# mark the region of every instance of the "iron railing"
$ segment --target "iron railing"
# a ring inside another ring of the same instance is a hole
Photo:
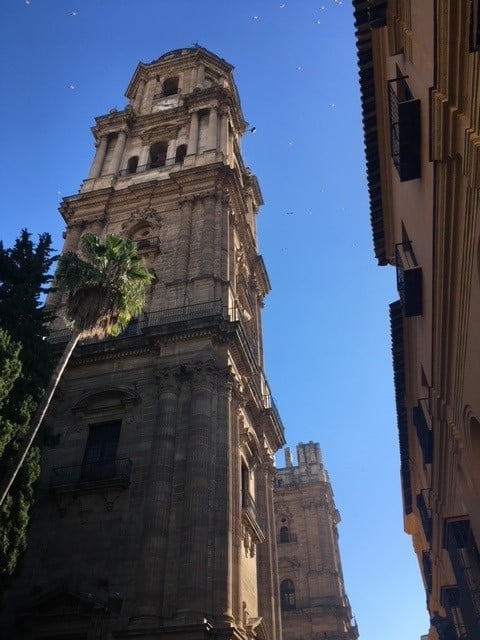
[[[426,499],[425,501],[424,491],[421,491],[416,498],[416,502],[418,511],[422,524],[424,530],[425,538],[427,542],[431,542],[432,538],[432,521],[431,510],[427,504]]]
[[[400,297],[404,314],[407,317],[411,317],[421,315],[423,306],[422,301],[422,268],[418,265],[411,241],[396,244],[395,249],[395,255],[397,282],[397,287]]]
[[[412,414],[413,422],[416,428],[417,435],[423,455],[424,463],[427,464],[431,464],[433,457],[433,432],[429,424],[430,420],[430,416],[428,408],[428,398],[420,398],[418,402],[417,406],[413,407]]]
[[[406,82],[407,76],[392,79],[388,83],[391,151],[392,160],[402,182],[420,177],[420,100],[412,97]]]
[[[77,490],[84,488],[92,488],[98,486],[120,486],[125,488],[130,484],[132,461],[128,458],[123,458],[110,461],[106,461],[65,467],[58,467],[53,470],[50,479],[50,488],[53,492],[57,492]]]

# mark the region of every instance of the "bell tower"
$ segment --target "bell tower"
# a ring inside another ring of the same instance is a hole
[[[149,290],[144,314],[118,338],[81,344],[73,356],[47,419],[59,439],[57,447],[43,451],[41,482],[22,573],[7,594],[9,638],[141,639],[240,638],[281,639],[273,507],[273,455],[284,443],[283,427],[264,376],[260,313],[270,283],[257,246],[255,218],[263,199],[256,179],[243,164],[239,144],[246,127],[230,64],[200,47],[171,51],[149,64],[139,64],[127,89],[128,106],[97,118],[93,131],[97,149],[88,175],[77,194],[63,199],[60,210],[67,224],[64,251],[77,251],[83,233],[112,234],[134,239],[155,279]],[[61,348],[69,334],[61,318],[62,300],[53,293],[49,301],[59,312],[50,338]]]

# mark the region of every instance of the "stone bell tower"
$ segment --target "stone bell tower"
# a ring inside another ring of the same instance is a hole
[[[58,446],[43,453],[40,487],[22,573],[7,594],[7,638],[94,640],[116,638],[159,639],[218,638],[281,640],[273,507],[273,455],[284,443],[283,427],[264,378],[260,310],[270,284],[257,246],[255,218],[262,199],[256,179],[243,164],[239,143],[246,126],[232,74],[232,66],[201,47],[175,50],[148,64],[139,64],[126,91],[128,106],[97,118],[93,131],[97,150],[89,173],[78,194],[64,198],[60,210],[67,224],[64,251],[77,251],[83,233],[112,234],[134,239],[154,276],[144,314],[118,338],[82,344],[73,356],[47,420],[59,438]],[[52,295],[49,302],[60,310],[51,338],[61,348],[69,334],[61,319],[62,300]]]

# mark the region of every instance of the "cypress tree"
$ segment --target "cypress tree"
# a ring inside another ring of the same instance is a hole
[[[27,430],[50,377],[52,366],[51,347],[46,339],[48,331],[47,325],[49,318],[43,306],[43,299],[51,279],[49,272],[56,258],[52,257],[51,238],[49,234],[41,234],[35,246],[28,232],[23,230],[12,248],[5,248],[0,241],[0,475],[5,472]],[[32,447],[21,470],[0,509],[0,590],[14,573],[27,542],[26,538],[34,491],[34,484],[40,472],[40,457],[38,447]]]

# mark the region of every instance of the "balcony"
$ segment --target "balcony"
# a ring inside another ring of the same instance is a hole
[[[58,467],[53,470],[50,479],[50,490],[54,493],[67,493],[87,490],[119,487],[124,489],[128,487],[130,483],[132,462],[129,458],[125,458],[105,462],[101,462],[65,467]]]
[[[417,507],[424,531],[426,541],[430,543],[432,539],[432,522],[431,511],[428,506],[425,497],[424,492],[427,490],[423,490],[417,495],[416,500]]]
[[[406,76],[393,79],[388,82],[391,154],[394,165],[402,182],[419,178],[421,173],[420,168],[420,100],[413,98],[407,85]]]
[[[430,551],[422,551],[422,561],[423,573],[426,587],[429,593],[433,592],[432,591],[432,564],[430,555]]]
[[[413,250],[411,241],[396,244],[395,251],[395,256],[397,280],[397,287],[405,317],[412,317],[422,315],[423,310],[422,299],[422,269],[418,264]]]
[[[418,405],[413,408],[412,413],[413,422],[416,428],[417,435],[423,455],[424,464],[431,464],[433,457],[433,433],[429,424],[430,420],[430,416],[428,408],[428,398],[423,398],[418,401]]]
[[[265,539],[263,524],[258,512],[255,501],[251,495],[247,490],[242,490],[242,515],[247,525],[250,529],[256,541],[260,543],[264,541]]]

